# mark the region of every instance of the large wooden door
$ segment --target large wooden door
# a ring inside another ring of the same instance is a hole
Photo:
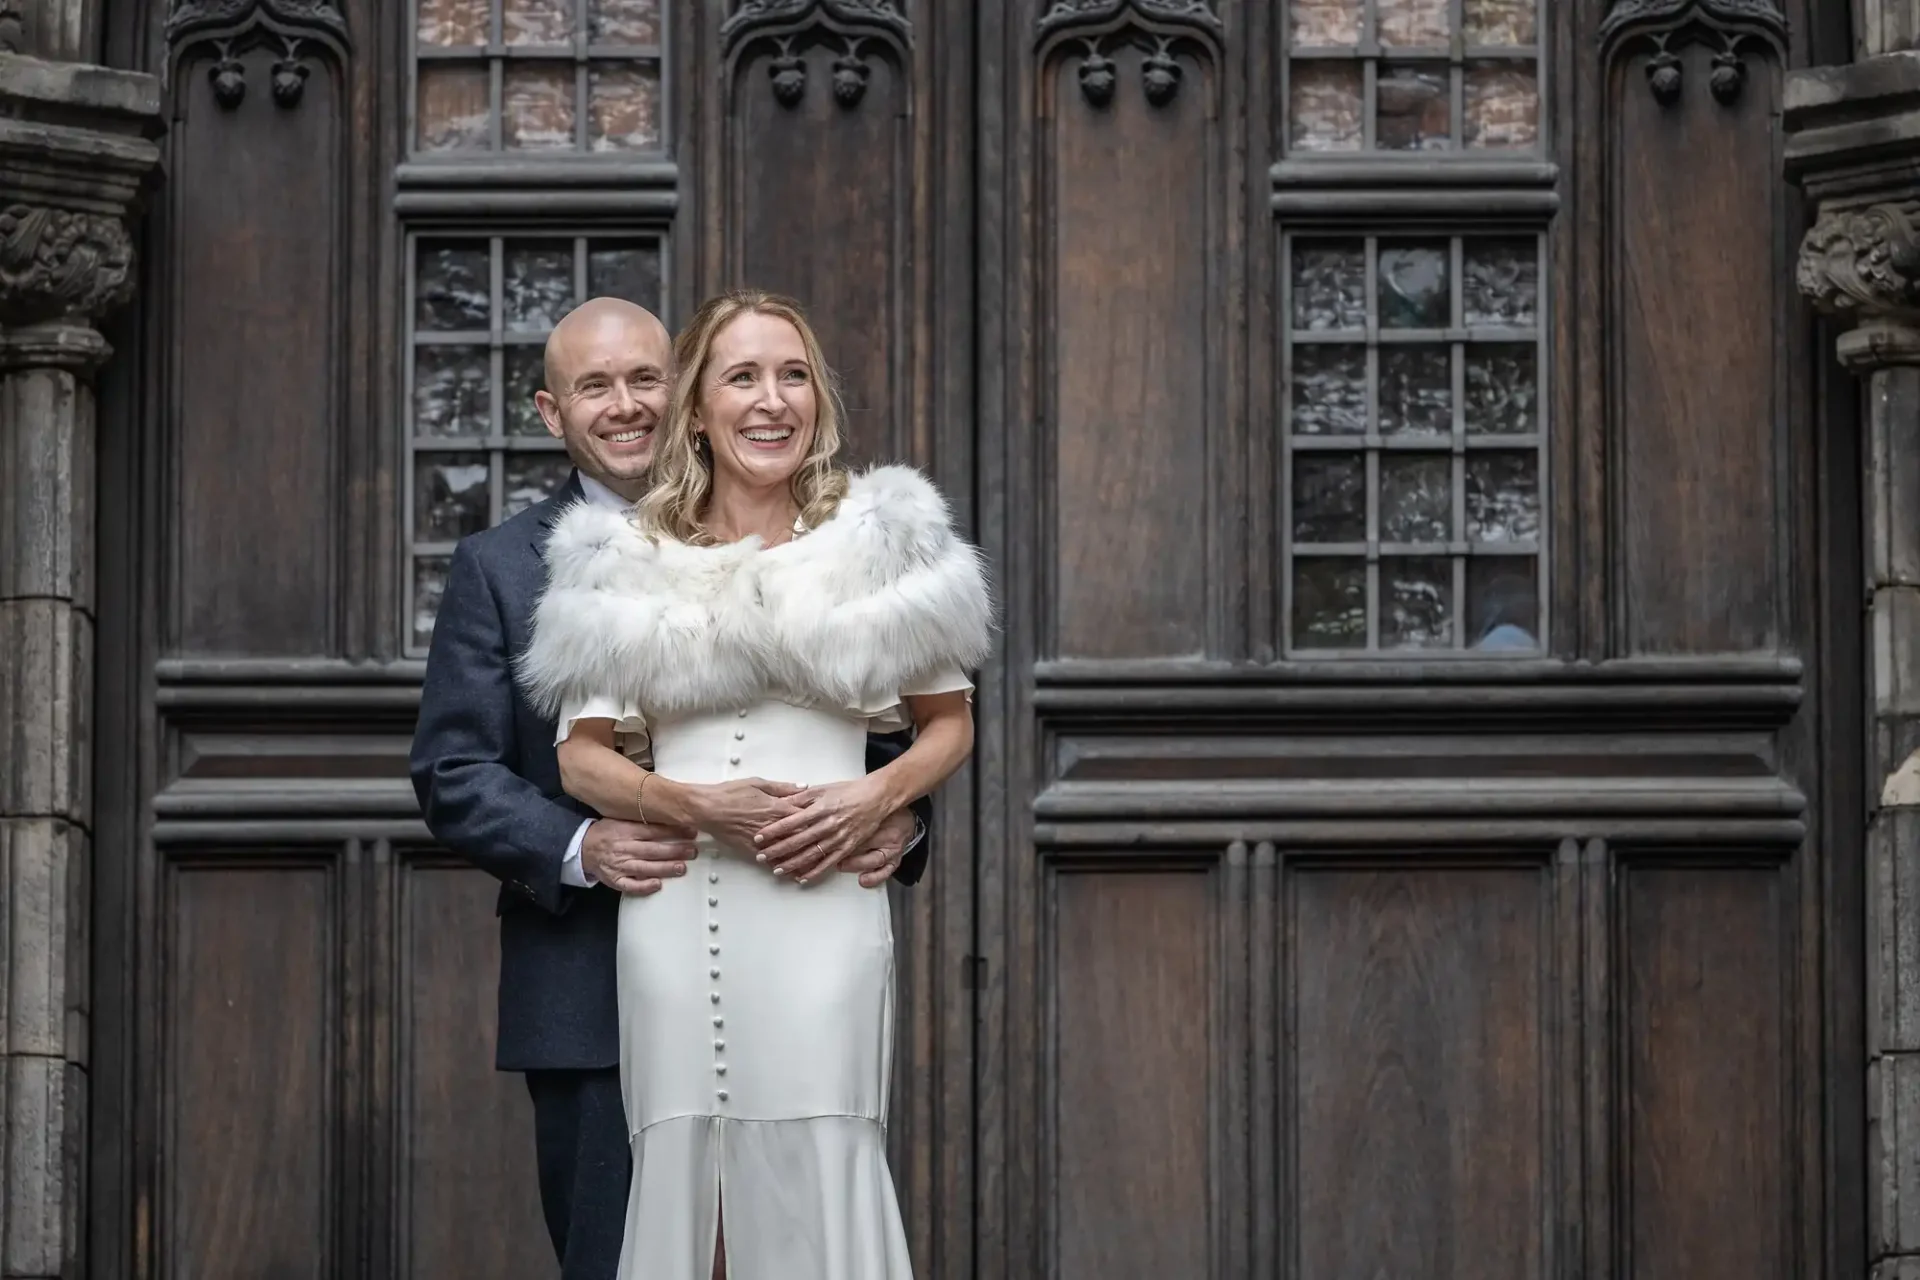
[[[493,1074],[494,885],[432,845],[414,812],[403,759],[451,541],[535,501],[565,470],[527,409],[545,329],[577,297],[620,292],[676,316],[731,282],[791,290],[811,306],[844,379],[856,454],[928,467],[994,561],[1004,644],[979,684],[977,757],[942,795],[934,874],[896,902],[903,988],[892,1147],[919,1265],[941,1277],[1845,1276],[1861,1257],[1858,459],[1788,278],[1801,212],[1777,176],[1782,69],[1842,56],[1844,15],[1761,0],[541,0],[131,0],[112,9],[113,60],[165,72],[172,109],[167,190],[147,232],[145,307],[120,325],[102,397],[99,822],[93,985],[91,1266],[102,1277],[550,1275],[533,1191],[530,1113],[518,1080]]]
[[[1788,265],[1802,216],[1778,177],[1781,69],[1837,35],[1830,12],[1800,5],[1293,0],[1288,4],[1007,0],[981,19],[979,512],[1006,582],[1007,633],[980,763],[977,1273],[1012,1276],[1792,1277],[1860,1273],[1858,854],[1856,461],[1841,417],[1827,419]]]

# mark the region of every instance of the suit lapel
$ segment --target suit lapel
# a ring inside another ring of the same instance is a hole
[[[553,527],[562,512],[585,497],[577,470],[570,472],[566,482],[558,491],[539,505],[532,543],[543,566],[545,562],[546,545]]]

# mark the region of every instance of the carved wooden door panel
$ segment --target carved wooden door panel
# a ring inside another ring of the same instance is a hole
[[[981,6],[979,519],[1005,583],[1006,649],[983,700],[977,917],[982,961],[974,1274],[1001,1276],[1835,1276],[1860,1273],[1858,1031],[1857,530],[1847,432],[1823,430],[1788,265],[1802,215],[1778,176],[1780,76],[1821,44],[1842,57],[1843,15],[1769,0],[1459,0],[991,0]]]
[[[806,298],[842,367],[856,453],[919,459],[970,503],[972,435],[969,15],[964,6],[663,0],[174,0],[114,6],[110,57],[163,74],[169,99],[168,184],[148,223],[146,308],[112,336],[124,353],[103,386],[100,841],[94,1007],[91,1264],[100,1276],[532,1277],[554,1272],[536,1200],[530,1108],[520,1079],[491,1071],[497,950],[493,881],[434,846],[419,820],[404,768],[422,668],[453,543],[542,498],[567,472],[531,407],[545,333],[575,300],[611,292],[683,319],[705,292],[747,279]],[[940,876],[899,898],[901,1014],[892,1143],[919,1256],[964,1249],[971,1220],[971,791],[964,781],[942,802]]]
[[[916,1259],[933,1276],[1842,1276],[1860,1247],[1857,500],[1846,405],[1813,376],[1786,266],[1801,214],[1776,175],[1781,69],[1842,56],[1845,18],[1802,0],[1068,0],[178,0],[113,8],[112,59],[167,75],[169,183],[148,228],[146,306],[120,324],[102,396],[100,663],[89,1262],[103,1277],[550,1275],[520,1081],[492,1073],[493,883],[432,846],[415,813],[403,761],[450,545],[544,494],[565,466],[527,409],[546,328],[578,297],[619,292],[680,319],[711,289],[748,282],[805,299],[842,374],[856,454],[929,468],[993,559],[1005,638],[979,685],[976,759],[942,794],[934,874],[896,900],[902,1010],[890,1138]]]

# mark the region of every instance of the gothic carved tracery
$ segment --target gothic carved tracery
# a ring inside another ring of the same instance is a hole
[[[1214,31],[1220,30],[1222,25],[1212,0],[1054,0],[1040,15],[1038,25],[1039,33],[1044,36],[1069,25],[1098,22],[1132,9],[1145,18],[1201,26]]]
[[[1148,102],[1156,108],[1168,106],[1179,92],[1184,72],[1173,51],[1184,33],[1190,32],[1215,48],[1224,26],[1211,0],[1053,0],[1038,18],[1037,35],[1044,46],[1066,39],[1080,42],[1085,48],[1076,74],[1084,99],[1097,110],[1111,104],[1118,84],[1118,66],[1109,55],[1122,44],[1133,43],[1147,51],[1141,67],[1141,87]]]
[[[803,102],[808,88],[808,68],[801,51],[807,41],[826,39],[841,51],[832,64],[831,89],[836,102],[850,110],[862,101],[872,72],[864,50],[875,40],[885,41],[903,54],[910,45],[912,30],[901,0],[742,0],[721,25],[720,35],[727,58],[733,59],[758,36],[772,39],[778,52],[768,63],[768,74],[774,98],[784,107],[795,108]]]
[[[1744,46],[1755,39],[1771,46],[1777,54],[1786,47],[1789,23],[1777,0],[1614,0],[1601,25],[1601,45],[1616,52],[1641,41],[1652,47],[1646,70],[1649,89],[1657,101],[1668,107],[1678,102],[1684,90],[1683,65],[1676,50],[1689,41],[1705,41],[1715,49],[1708,87],[1716,101],[1728,106],[1737,101],[1745,85]]]
[[[305,59],[308,44],[316,42],[332,47],[337,53],[347,47],[347,27],[340,0],[174,0],[165,26],[169,40],[177,52],[202,41],[212,41],[220,55],[208,72],[217,104],[228,110],[239,108],[247,96],[246,68],[236,55],[252,40],[274,43],[280,54],[272,66],[269,88],[273,102],[285,109],[299,105],[310,70]]]

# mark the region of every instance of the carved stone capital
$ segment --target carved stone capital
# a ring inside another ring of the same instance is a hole
[[[118,216],[18,203],[0,207],[0,325],[19,325],[67,317],[101,317],[117,309],[132,297],[134,248],[126,225]]]
[[[1854,370],[1920,364],[1920,55],[1894,54],[1844,66],[1810,68],[1790,73],[1784,96],[1786,173],[1817,202],[1817,216],[1802,241],[1796,268],[1796,285],[1818,310],[1854,326],[1837,341],[1840,359]]]
[[[1823,313],[1839,316],[1880,317],[1920,313],[1920,237],[1913,218],[1920,213],[1920,200],[1826,209],[1802,239],[1796,271],[1797,286]]]
[[[1920,199],[1825,210],[1803,239],[1796,268],[1797,287],[1820,312],[1853,324],[1836,342],[1837,355],[1845,367],[1864,374],[1876,368],[1920,364]]]
[[[159,128],[159,86],[150,76],[0,54],[0,224],[0,325],[10,330],[53,322],[91,323],[128,302],[135,286],[134,243],[129,224],[160,157],[151,137]],[[16,364],[35,351],[60,366],[85,367],[70,343],[23,339],[10,345],[6,359]]]

